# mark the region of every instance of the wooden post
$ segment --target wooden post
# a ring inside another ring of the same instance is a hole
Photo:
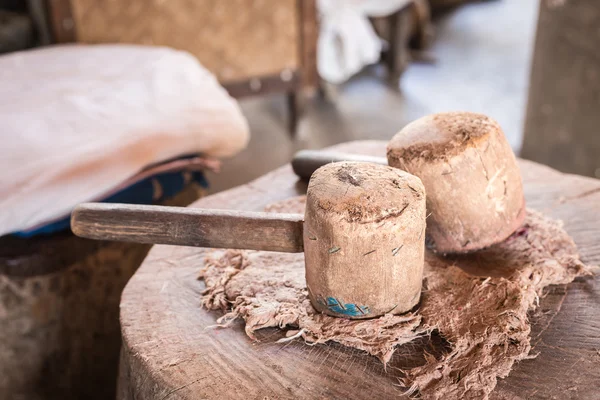
[[[30,16],[33,22],[33,25],[37,34],[37,44],[41,46],[51,45],[52,41],[48,17],[48,9],[46,0],[27,0],[27,4]]]
[[[600,10],[597,0],[557,1],[544,0],[540,2],[540,7],[535,49],[533,59],[529,97],[521,156],[536,161],[549,165],[562,171],[600,177],[600,136],[597,131],[600,124],[600,59],[597,52],[600,47]]]
[[[47,0],[47,8],[54,42],[59,44],[75,42],[77,37],[76,32],[75,20],[73,19],[72,8],[70,0]]]
[[[305,220],[304,239],[307,285],[311,302],[316,309],[329,315],[357,319],[374,317],[388,313],[398,314],[408,311],[418,303],[420,297],[424,259],[425,213],[425,196],[423,186],[418,178],[391,167],[367,163],[342,162],[327,165],[315,171],[308,186]]]

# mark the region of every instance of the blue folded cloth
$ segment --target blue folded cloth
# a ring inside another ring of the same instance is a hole
[[[174,196],[183,190],[190,182],[190,174],[191,176],[191,181],[196,183],[205,188],[208,188],[208,183],[203,173],[199,171],[179,171],[177,172],[171,172],[161,173],[142,180],[100,201],[111,203],[144,204],[145,205],[156,204]],[[63,231],[70,229],[70,216],[63,219],[56,221],[32,230],[12,233],[15,237],[29,238],[41,235],[47,235]],[[157,191],[160,195],[156,196]]]

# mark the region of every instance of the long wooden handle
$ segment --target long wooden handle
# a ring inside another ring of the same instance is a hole
[[[71,227],[75,235],[92,239],[202,247],[246,249],[295,253],[303,251],[303,216],[298,214],[285,214],[176,207],[99,203],[86,203],[77,206],[71,216]]]
[[[387,159],[383,157],[378,157],[343,153],[330,151],[308,150],[301,150],[296,153],[293,158],[291,163],[294,171],[300,178],[309,180],[313,172],[322,166],[332,162],[349,161],[369,162],[372,163],[387,165]]]

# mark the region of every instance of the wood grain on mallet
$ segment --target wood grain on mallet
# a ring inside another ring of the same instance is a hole
[[[278,214],[259,212],[220,210],[207,210],[190,208],[100,203],[88,203],[77,206],[71,216],[71,228],[77,236],[93,239],[136,242],[140,243],[161,244],[217,248],[230,248],[285,252],[303,252],[303,216],[292,214]]]

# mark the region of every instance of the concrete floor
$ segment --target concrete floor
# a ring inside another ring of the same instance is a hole
[[[212,193],[245,183],[289,161],[296,150],[307,148],[320,148],[346,141],[364,139],[388,140],[407,123],[422,116],[439,111],[464,110],[484,113],[498,120],[503,128],[512,147],[517,153],[520,149],[529,78],[529,71],[537,18],[538,0],[496,0],[462,6],[436,20],[436,39],[429,50],[436,60],[435,64],[412,64],[402,77],[398,89],[386,84],[385,71],[379,66],[370,67],[337,89],[334,96],[328,100],[316,97],[308,102],[296,136],[293,140],[286,129],[286,112],[284,95],[241,100],[242,108],[250,123],[252,138],[248,148],[234,158],[224,161],[223,170],[218,176],[209,175]]]

